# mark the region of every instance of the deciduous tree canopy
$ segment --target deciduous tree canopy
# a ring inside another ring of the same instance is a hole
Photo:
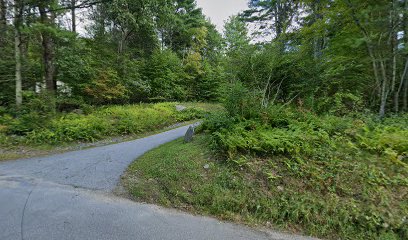
[[[259,98],[259,104],[263,106],[278,102],[300,104],[317,112],[335,111],[342,104],[351,109],[365,109],[378,112],[381,117],[392,112],[407,111],[408,107],[407,2],[398,0],[380,1],[344,0],[334,1],[250,0],[247,9],[237,16],[233,16],[226,22],[223,37],[207,19],[194,0],[44,0],[38,1],[0,0],[0,63],[0,104],[7,107],[20,106],[40,92],[46,92],[59,102],[74,99],[90,104],[102,104],[147,101],[186,100],[220,100],[231,83],[240,82]]]

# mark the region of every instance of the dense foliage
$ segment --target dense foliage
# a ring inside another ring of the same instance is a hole
[[[248,9],[226,21],[223,37],[205,16],[194,0],[13,0],[0,0],[0,144],[5,147],[23,143],[57,143],[77,141],[92,141],[108,136],[150,131],[175,122],[203,117],[203,111],[191,110],[177,113],[173,103],[145,104],[169,101],[221,101],[226,111],[208,116],[202,128],[211,135],[212,148],[222,161],[218,162],[220,173],[214,173],[209,184],[199,175],[180,175],[180,169],[190,174],[195,168],[169,160],[175,173],[164,171],[158,157],[156,165],[139,163],[142,168],[157,167],[145,175],[147,179],[164,177],[164,182],[158,182],[158,191],[166,195],[165,203],[191,204],[195,209],[231,219],[239,215],[251,220],[294,226],[314,235],[332,238],[365,239],[407,239],[408,90],[408,1],[396,0],[249,0]],[[171,156],[179,157],[179,151],[189,151],[184,145]],[[205,147],[204,141],[195,145],[197,151]],[[201,183],[190,187],[185,181],[197,181]],[[132,189],[137,196],[141,189]],[[202,156],[192,151],[193,157]]]
[[[406,1],[391,0],[377,1],[346,0],[332,1],[286,1],[261,0],[249,1],[248,9],[237,16],[232,16],[225,24],[224,39],[206,18],[193,0],[119,0],[101,1],[79,0],[64,1],[54,0],[41,1],[1,0],[0,45],[2,54],[0,58],[0,105],[9,108],[14,105],[18,107],[27,102],[27,92],[44,92],[48,95],[93,104],[132,103],[141,101],[190,100],[218,100],[228,89],[227,83],[242,83],[252,94],[256,94],[261,105],[265,107],[274,103],[294,103],[320,113],[331,112],[340,103],[347,103],[343,112],[366,109],[377,112],[382,117],[392,112],[407,112],[408,84],[407,35],[408,17]],[[86,19],[86,23],[79,24],[77,17]],[[88,10],[85,15],[80,9]],[[46,101],[53,106],[54,101]]]
[[[247,120],[233,120],[230,116],[220,115],[213,116],[204,124],[204,128],[213,131],[215,145],[222,150],[232,159],[238,154],[275,155],[284,155],[297,156],[298,154],[312,157],[320,148],[329,149],[341,144],[341,149],[364,149],[372,152],[393,162],[398,163],[403,167],[408,167],[407,162],[402,162],[408,155],[408,120],[406,115],[388,118],[383,122],[379,122],[372,116],[353,117],[349,116],[339,117],[327,115],[317,115],[306,110],[286,108],[278,105],[269,108],[258,117]]]
[[[281,108],[281,106],[272,106],[258,118],[242,119],[232,117],[224,112],[213,114],[204,122],[202,128],[211,135],[201,135],[192,143],[186,144],[179,140],[152,151],[133,163],[123,179],[124,184],[135,199],[217,216],[223,219],[268,226],[279,226],[288,230],[300,231],[306,234],[331,239],[404,239],[408,238],[407,225],[408,204],[407,200],[408,188],[408,131],[407,116],[391,117],[381,122],[372,117],[342,116],[320,116],[303,109]]]
[[[248,22],[258,30],[254,34],[260,34],[262,39],[272,39],[269,43],[257,45],[240,44],[238,55],[235,48],[228,60],[235,64],[233,73],[236,78],[252,89],[260,91],[265,105],[271,101],[294,102],[320,112],[325,112],[336,106],[336,101],[360,102],[363,106],[379,113],[382,118],[386,112],[407,111],[407,95],[408,89],[407,70],[407,5],[407,1],[368,1],[352,0],[330,1],[289,1],[258,0],[250,2],[250,8],[241,15],[241,19]],[[225,32],[244,32],[235,24],[228,24]]]
[[[14,144],[51,144],[73,142],[91,142],[112,136],[120,136],[130,134],[139,134],[158,130],[176,123],[202,118],[207,110],[197,107],[190,107],[182,111],[176,111],[176,103],[159,103],[157,104],[146,104],[115,106],[102,107],[95,109],[89,109],[87,114],[79,113],[58,114],[60,115],[50,117],[30,114],[24,115],[20,118],[14,119],[9,115],[4,115],[0,122],[0,146],[6,146]]]
[[[2,0],[1,9],[8,21],[2,22],[1,30],[0,57],[0,105],[8,107],[24,104],[29,100],[24,96],[26,92],[43,92],[47,94],[92,104],[132,103],[142,101],[197,100],[215,100],[218,95],[216,90],[222,81],[217,75],[220,71],[217,66],[219,61],[221,37],[212,24],[207,21],[194,0],[183,1],[175,0],[142,0],[84,1],[80,0],[70,1],[13,1]],[[79,24],[71,15],[86,19],[86,23]],[[89,13],[80,12],[82,8],[89,9]],[[78,25],[83,30],[75,30]],[[17,86],[16,81],[23,86]]]
[[[233,188],[229,189],[239,200],[238,205],[228,205],[221,213],[232,211],[263,222],[272,221],[277,224],[296,224],[310,234],[332,238],[361,239],[404,239],[408,237],[406,217],[408,213],[407,197],[408,181],[408,115],[393,116],[380,120],[374,115],[352,112],[344,114],[344,104],[339,103],[332,113],[317,114],[305,108],[278,104],[261,107],[242,85],[237,85],[225,99],[226,111],[210,115],[201,128],[211,134],[212,146],[221,159],[238,171],[243,186],[242,193]],[[212,210],[212,206],[205,206]]]

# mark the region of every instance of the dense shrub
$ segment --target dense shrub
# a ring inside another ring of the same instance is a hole
[[[176,111],[175,107],[176,103],[159,103],[157,104],[148,104],[101,107],[86,115],[76,113],[60,114],[53,117],[42,118],[39,112],[29,112],[16,118],[4,114],[0,121],[0,131],[2,140],[7,136],[3,134],[16,135],[21,135],[23,140],[27,143],[53,143],[79,141],[94,141],[109,136],[141,133],[155,130],[178,122],[187,121],[204,117],[205,111],[198,108],[189,107],[183,111]]]
[[[26,91],[23,95],[24,99],[27,102],[19,108],[9,109],[8,114],[3,114],[1,121],[7,126],[7,133],[9,134],[24,135],[29,132],[39,128],[46,127],[48,124],[50,119],[54,117],[56,113],[55,111],[56,99],[52,96],[50,96],[44,93],[38,94],[30,91]],[[17,116],[13,117],[10,116]]]
[[[226,90],[226,96],[224,96],[223,101],[226,110],[231,117],[242,118],[254,118],[259,116],[261,108],[259,99],[260,99],[259,93],[251,91],[240,82],[238,81],[229,85]]]
[[[276,154],[280,153],[297,154],[312,154],[318,148],[327,147],[334,147],[340,142],[347,142],[352,146],[374,151],[379,154],[383,154],[391,156],[395,159],[405,159],[408,149],[408,124],[406,124],[406,116],[390,118],[386,119],[382,122],[372,119],[376,118],[367,117],[359,119],[345,116],[341,117],[337,117],[333,115],[317,115],[311,112],[286,106],[273,105],[269,107],[259,118],[251,119],[237,119],[234,121],[231,115],[215,115],[207,118],[203,125],[203,128],[212,132],[217,146],[229,155],[233,155],[239,152],[261,154]]]
[[[150,91],[149,96],[151,99],[170,100],[185,100],[186,92],[185,86],[183,85],[183,81],[185,77],[184,72],[182,66],[182,62],[176,54],[170,51],[166,50],[167,51],[156,51],[151,57],[148,61],[144,68],[144,76],[150,87]]]
[[[262,221],[272,221],[278,224],[293,224],[301,226],[310,234],[346,239],[404,239],[408,238],[407,225],[408,207],[406,199],[408,188],[408,128],[407,115],[394,116],[381,120],[372,116],[359,117],[353,116],[318,115],[303,109],[296,109],[292,107],[275,105],[268,108],[258,117],[250,119],[241,118],[232,120],[228,114],[211,116],[206,119],[202,128],[211,133],[213,146],[229,166],[239,172],[233,176],[237,179],[234,183],[240,186],[239,192],[234,188],[228,188],[229,195],[218,193],[219,199],[206,199],[214,205],[222,206],[221,213],[232,212]],[[235,205],[233,199],[240,199]],[[210,206],[211,211],[219,212]]]
[[[148,153],[132,164],[124,178],[124,184],[136,200],[207,214],[215,215],[223,219],[242,221],[251,224],[271,226],[300,231],[304,234],[330,239],[404,239],[408,237],[406,216],[408,212],[406,197],[408,186],[408,171],[399,165],[384,161],[375,154],[352,148],[347,148],[347,142],[341,147],[317,148],[312,156],[294,153],[286,154],[280,152],[263,154],[263,156],[239,155],[226,161],[215,157],[208,145],[209,136],[198,135],[194,142],[186,144],[179,140],[165,145]],[[181,169],[184,174],[179,174]]]

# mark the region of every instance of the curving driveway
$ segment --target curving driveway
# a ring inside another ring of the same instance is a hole
[[[254,230],[238,225],[221,222],[212,218],[195,216],[177,211],[165,209],[157,206],[133,202],[129,200],[115,196],[111,193],[118,183],[120,176],[130,163],[147,151],[167,142],[171,141],[183,136],[189,126],[185,126],[149,137],[122,143],[45,157],[19,160],[0,163],[0,240],[21,240],[36,239],[40,240],[87,239],[93,240],[162,239],[231,239],[235,240],[260,239],[312,239],[304,237],[273,232],[263,232]]]

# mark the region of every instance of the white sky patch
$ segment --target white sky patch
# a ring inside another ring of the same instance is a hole
[[[248,0],[197,0],[197,5],[203,9],[203,13],[212,20],[210,21],[217,26],[217,30],[222,33],[223,31],[224,21],[228,20],[229,16],[238,14],[240,12],[248,8],[247,6]]]

